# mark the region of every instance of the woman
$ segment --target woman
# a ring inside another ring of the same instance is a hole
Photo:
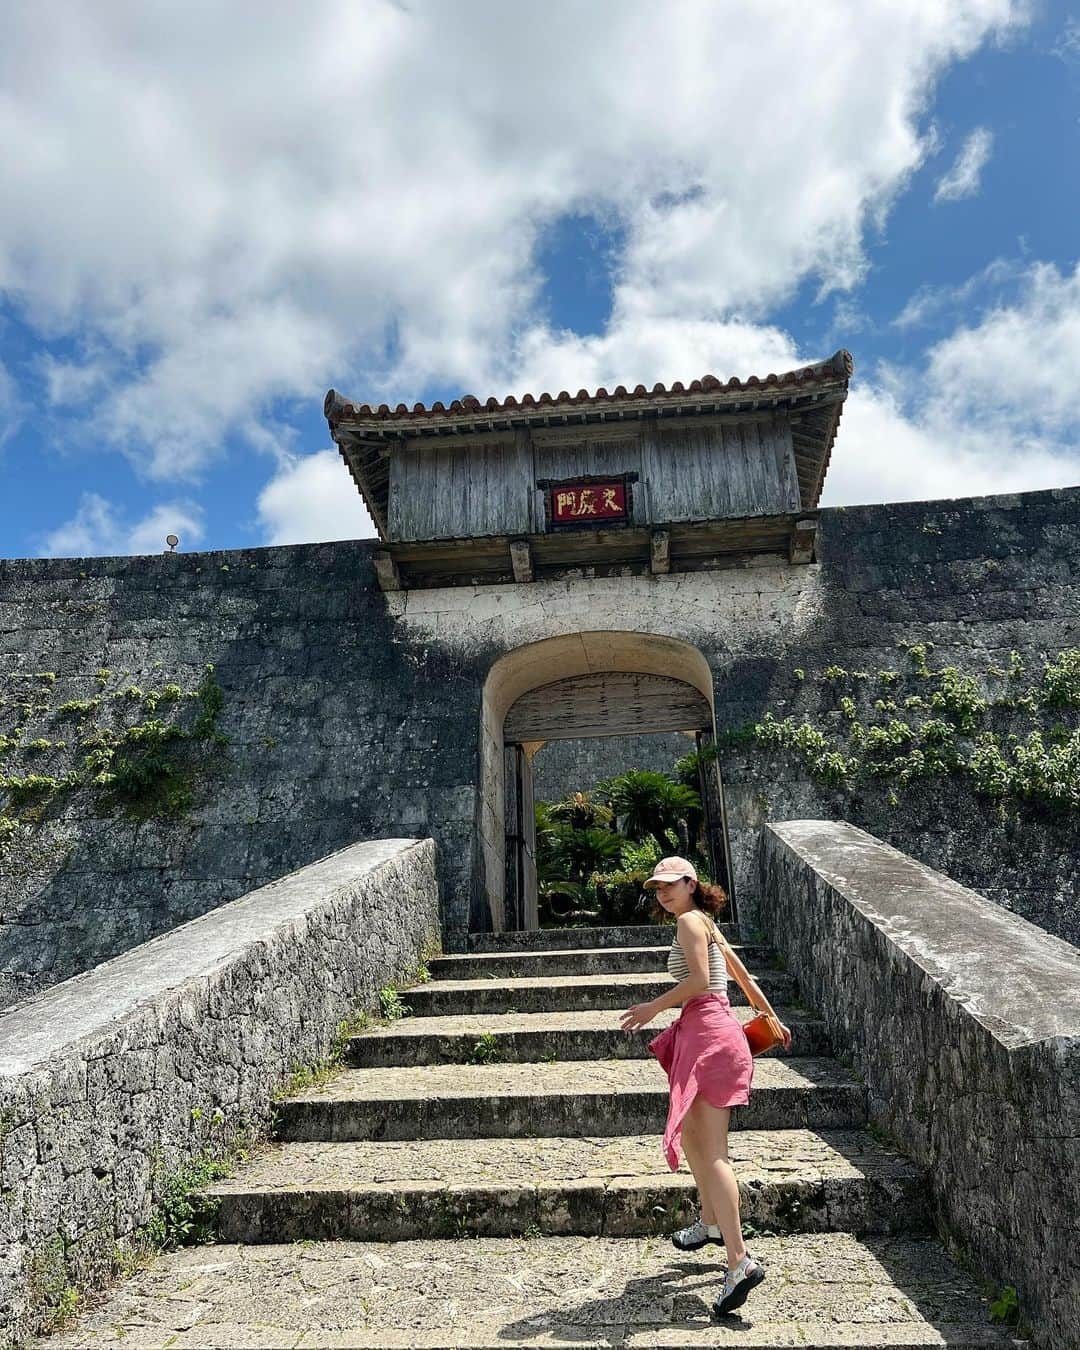
[[[724,1286],[713,1307],[719,1316],[741,1307],[751,1290],[764,1279],[763,1267],[748,1254],[742,1237],[738,1185],[728,1159],[727,1142],[731,1107],[748,1104],[754,1062],[741,1024],[733,1015],[726,995],[728,964],[746,979],[758,1011],[772,1012],[771,1006],[722,939],[711,917],[727,904],[722,888],[700,884],[693,864],[675,856],[659,862],[644,887],[655,891],[660,909],[676,917],[676,932],[668,958],[668,971],[677,982],[670,991],[649,1002],[633,1006],[620,1017],[621,1026],[628,1033],[645,1026],[661,1011],[682,1004],[681,1016],[649,1045],[669,1077],[670,1099],[663,1147],[671,1170],[677,1170],[681,1142],[696,1182],[701,1206],[700,1218],[671,1238],[679,1250],[695,1250],[711,1242],[725,1245],[728,1261]],[[785,1048],[790,1048],[791,1032],[782,1026]]]

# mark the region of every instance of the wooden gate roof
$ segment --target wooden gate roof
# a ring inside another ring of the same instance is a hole
[[[683,384],[625,387],[568,393],[481,400],[469,394],[448,404],[381,405],[353,404],[332,388],[324,399],[324,411],[330,430],[381,534],[385,532],[389,485],[388,451],[397,442],[419,438],[456,437],[529,428],[632,422],[642,420],[786,410],[790,415],[803,510],[813,509],[818,502],[854,364],[851,353],[841,348],[827,360],[784,373],[723,380],[711,375]]]

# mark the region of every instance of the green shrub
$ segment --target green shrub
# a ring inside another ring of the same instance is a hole
[[[86,717],[95,712],[102,702],[100,696],[88,699],[75,699],[69,700],[59,706],[56,710],[56,716],[61,717],[71,716],[76,717]]]
[[[1019,1300],[1016,1288],[1010,1285],[1006,1285],[999,1289],[990,1302],[989,1307],[990,1320],[995,1323],[1015,1325],[1019,1322],[1020,1316]]]
[[[379,990],[378,995],[381,1016],[388,1021],[394,1021],[399,1020],[407,1015],[407,1009],[401,1001],[398,990],[391,984]]]
[[[212,1241],[215,1235],[215,1207],[201,1196],[201,1192],[212,1183],[225,1177],[248,1154],[239,1146],[226,1156],[203,1155],[194,1159],[172,1174],[155,1177],[156,1212],[145,1228],[146,1236],[155,1247],[165,1250]]]
[[[1041,698],[1044,705],[1049,707],[1075,709],[1080,707],[1080,648],[1060,652],[1056,660],[1045,666],[1041,682]]]
[[[497,1039],[493,1033],[488,1032],[482,1034],[470,1053],[469,1062],[475,1064],[483,1064],[496,1062],[500,1056]]]
[[[960,729],[968,734],[975,731],[985,713],[987,705],[978,684],[973,677],[961,673],[954,667],[947,667],[937,672],[938,688],[930,697],[930,706],[940,710]]]

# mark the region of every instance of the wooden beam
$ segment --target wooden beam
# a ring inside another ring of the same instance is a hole
[[[534,573],[531,552],[527,539],[510,540],[509,549],[515,582],[520,583],[527,583],[534,581]]]
[[[385,592],[395,592],[405,589],[400,572],[393,558],[387,552],[376,552],[373,556],[374,565],[380,588]]]
[[[670,572],[670,536],[667,530],[654,530],[651,535],[650,548],[650,567],[653,574],[666,574]]]
[[[711,725],[712,715],[707,701],[697,689],[677,679],[629,673],[611,672],[575,677],[545,685],[520,697],[507,713],[504,723],[505,742],[526,744],[543,740],[574,739],[584,737],[694,730]]]
[[[805,564],[812,563],[817,525],[817,520],[799,520],[794,523],[789,543],[789,558],[792,564]]]

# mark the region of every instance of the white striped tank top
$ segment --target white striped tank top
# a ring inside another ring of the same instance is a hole
[[[715,941],[710,940],[709,949],[709,981],[708,990],[726,994],[728,978],[727,968],[722,951]],[[667,966],[668,973],[677,983],[689,977],[689,968],[676,934],[672,942],[668,957]]]

